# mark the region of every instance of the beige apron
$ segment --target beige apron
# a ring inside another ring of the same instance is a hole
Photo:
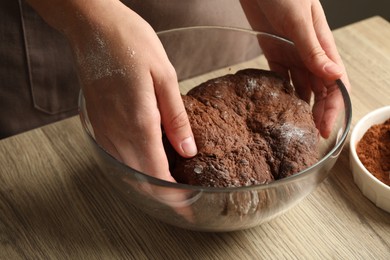
[[[45,23],[24,0],[12,1],[0,0],[0,33],[2,38],[0,45],[0,138],[2,138],[71,116],[77,114],[77,103],[79,88],[79,83],[70,49],[64,37]],[[124,1],[135,11],[151,24],[156,31],[180,27],[199,25],[220,25],[250,28],[239,2],[235,0],[146,0],[140,1]]]

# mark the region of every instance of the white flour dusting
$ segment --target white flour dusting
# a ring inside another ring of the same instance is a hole
[[[247,83],[245,87],[246,87],[247,92],[252,92],[256,89],[257,85],[258,87],[257,80],[253,78],[249,78],[247,81]]]
[[[303,137],[307,134],[307,130],[300,128],[292,124],[287,123],[283,123],[279,128],[281,139],[282,137],[284,141],[288,143],[291,139],[298,140],[305,140]]]
[[[128,66],[122,66],[116,61],[117,57],[113,56],[107,43],[100,33],[96,32],[93,39],[90,44],[90,48],[84,52],[79,51],[81,50],[76,50],[76,57],[79,64],[84,73],[85,79],[88,81],[93,81],[101,79],[105,77],[109,77],[114,75],[118,75],[125,76],[128,70]],[[128,46],[126,53],[128,57],[133,58],[137,53]]]
[[[267,93],[269,94],[268,95],[272,98],[278,98],[279,96],[279,94],[277,92],[271,91]]]

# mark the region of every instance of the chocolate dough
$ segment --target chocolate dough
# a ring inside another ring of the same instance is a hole
[[[318,159],[317,147],[319,135],[312,118],[310,106],[305,102],[297,97],[290,83],[273,72],[253,69],[248,69],[210,80],[194,88],[182,97],[187,111],[199,152],[195,157],[188,159],[182,158],[177,154],[170,159],[172,175],[178,182],[209,187],[237,187],[268,183],[294,174],[314,164]]]

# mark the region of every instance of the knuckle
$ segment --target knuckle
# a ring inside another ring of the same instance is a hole
[[[174,66],[167,66],[167,68],[162,69],[164,70],[159,70],[159,71],[155,76],[154,80],[156,95],[163,99],[165,99],[168,93],[170,93],[169,91],[165,91],[169,88],[173,86],[177,86],[178,82],[176,71],[173,67]]]
[[[187,115],[185,111],[183,111],[173,117],[171,119],[168,123],[169,125],[167,126],[170,131],[176,132],[186,128],[189,124],[189,120]]]
[[[172,83],[173,82],[177,82],[177,76],[176,71],[173,66],[168,66],[166,73],[165,71],[165,75],[164,77],[166,82]]]
[[[312,64],[310,63],[315,63],[315,61],[321,58],[326,56],[325,52],[320,46],[316,46],[308,50],[306,55],[304,59],[304,62],[307,63]]]
[[[172,65],[171,65],[164,67],[164,69],[159,73],[160,77],[160,82],[164,84],[170,84],[174,82],[177,82],[177,76],[176,71]]]

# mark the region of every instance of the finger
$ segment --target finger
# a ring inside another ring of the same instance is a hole
[[[165,73],[163,77],[154,75],[155,89],[162,120],[162,124],[165,132],[170,142],[177,152],[184,157],[192,157],[196,155],[197,149],[187,114],[180,94],[176,73],[174,69],[170,67],[169,73]]]
[[[197,201],[200,196],[192,191],[175,188],[166,187],[155,185],[147,180],[140,175],[136,175],[136,178],[132,178],[128,176],[123,177],[123,181],[125,182],[135,189],[135,191],[151,198],[170,207],[178,214],[184,217],[188,222],[194,222],[194,213],[191,207],[191,205]]]
[[[311,95],[312,94],[310,78],[309,77],[309,73],[310,72],[305,69],[294,67],[293,66],[290,70],[291,78],[292,81],[295,89],[297,93],[300,98],[308,103],[310,103]]]
[[[316,1],[314,1],[312,10],[314,19],[313,23],[319,43],[324,51],[327,57],[338,65],[341,70],[341,75],[338,77],[328,77],[323,74],[322,79],[316,78],[312,84],[315,95],[315,103],[313,107],[313,114],[317,122],[317,126],[322,136],[326,138],[329,137],[343,103],[342,96],[335,81],[336,78],[341,78],[349,91],[350,85],[342,60],[337,50],[333,36],[327,23],[325,15],[320,3]],[[325,70],[330,69],[325,67]]]
[[[123,134],[119,134],[110,137],[110,141],[114,147],[115,154],[119,154],[120,160],[125,164],[135,169],[144,173],[167,181],[174,182],[175,181],[170,174],[168,162],[162,142],[162,135],[159,120],[153,120],[147,119],[149,115],[144,115],[146,121],[140,125],[147,125],[147,127],[137,127],[138,130],[129,131],[125,136]]]
[[[340,78],[343,73],[343,69],[341,65],[336,63],[336,60],[332,60],[328,55],[331,50],[333,59],[335,59],[334,51],[337,53],[333,37],[320,4],[315,2],[312,7],[312,12],[310,17],[306,17],[302,15],[304,18],[297,16],[292,17],[292,28],[289,32],[288,35],[295,44],[300,55],[307,68],[319,77],[329,80],[334,80]],[[322,40],[320,42],[318,37]]]
[[[124,163],[135,169],[151,176],[171,182],[175,182],[169,171],[169,165],[162,146],[157,140],[150,140],[144,143],[146,144],[144,145],[154,147],[152,148],[135,146],[129,142],[127,144],[123,144],[119,147],[117,149]]]
[[[317,128],[319,129],[320,133],[324,138],[328,138],[331,133],[339,112],[342,106],[343,102],[342,96],[335,81],[323,81],[317,77],[313,76],[312,81],[313,90],[315,97],[315,102],[313,106],[313,114]]]

